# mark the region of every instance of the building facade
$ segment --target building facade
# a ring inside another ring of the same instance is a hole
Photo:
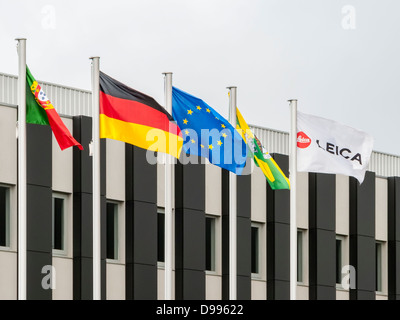
[[[362,186],[355,179],[347,176],[310,173],[298,173],[297,200],[298,254],[297,299],[400,299],[400,157],[374,152]],[[27,124],[27,299],[92,299],[92,159],[89,153],[92,128],[90,92],[46,83],[41,83],[68,128],[85,149],[69,148],[61,152],[49,126]],[[101,139],[101,241],[102,299],[164,299],[164,157],[118,141]],[[229,174],[225,171],[200,159],[198,164],[174,164],[173,210],[174,220],[173,268],[174,298],[178,300],[229,299]],[[237,177],[237,298],[243,300],[289,299],[289,261],[290,197],[289,190],[271,190],[262,172],[249,162],[249,174]],[[0,74],[0,191],[0,299],[17,299],[17,138],[16,133],[17,111],[17,78],[10,75]],[[288,175],[288,133],[253,126],[255,133],[270,152],[283,171]],[[55,278],[49,282],[50,272]]]

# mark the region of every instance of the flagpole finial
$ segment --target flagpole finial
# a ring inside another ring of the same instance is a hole
[[[298,101],[297,100],[297,99],[289,99],[288,102]]]
[[[228,86],[227,89],[229,89],[238,88],[236,86]]]
[[[28,40],[25,38],[15,38],[16,41],[24,40]]]
[[[93,60],[94,59],[98,59],[101,57],[97,56],[92,56],[90,57],[88,58]]]
[[[172,74],[172,72],[164,72],[161,74],[167,75],[168,74]]]

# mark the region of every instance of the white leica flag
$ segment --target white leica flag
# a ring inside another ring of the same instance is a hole
[[[319,117],[297,112],[297,171],[302,172],[315,172],[322,173],[341,174],[355,177],[361,183],[363,182],[366,170],[368,166],[373,146],[373,138],[369,134],[334,121]]]

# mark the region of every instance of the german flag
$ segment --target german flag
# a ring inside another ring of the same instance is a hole
[[[100,138],[108,138],[121,141],[149,150],[167,153],[179,159],[183,143],[182,135],[178,126],[174,123],[171,115],[151,97],[133,89],[114,79],[100,71]]]

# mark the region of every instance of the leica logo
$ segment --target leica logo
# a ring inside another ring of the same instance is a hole
[[[307,148],[311,143],[311,139],[303,132],[301,131],[297,133],[297,147],[302,148]]]

